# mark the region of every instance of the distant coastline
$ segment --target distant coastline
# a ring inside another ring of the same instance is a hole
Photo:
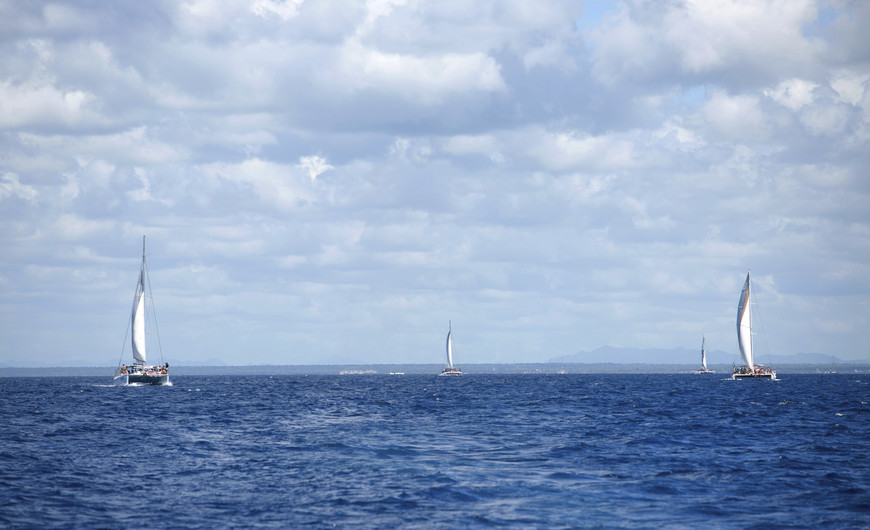
[[[394,374],[400,372],[404,375],[435,375],[444,367],[439,364],[386,364],[348,365],[259,365],[237,366],[172,366],[171,371],[173,376],[260,375],[340,375],[344,377],[362,377]],[[470,375],[503,374],[621,374],[690,373],[698,369],[695,364],[601,363],[515,363],[511,364],[462,364],[463,373]],[[76,377],[111,376],[114,367],[75,366],[71,367],[0,367],[0,377]],[[832,366],[815,363],[790,363],[775,366],[779,374],[799,373],[810,374],[815,373],[824,374]],[[870,363],[838,363],[836,367],[838,374],[870,373]],[[709,367],[720,374],[730,374],[731,365],[714,364]]]

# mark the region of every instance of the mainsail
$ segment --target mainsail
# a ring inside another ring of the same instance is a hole
[[[132,318],[132,353],[135,361],[142,364],[146,364],[145,326],[145,240],[143,235],[143,256],[139,279],[134,298]]]
[[[706,337],[702,336],[701,358],[702,368],[704,370],[708,370],[707,364],[706,361],[705,338]]]
[[[449,321],[449,330],[447,336],[446,343],[447,365],[448,368],[453,368],[453,359],[452,361],[453,353],[452,330],[452,325]]]
[[[753,366],[753,356],[751,328],[750,289],[750,275],[748,271],[739,301],[737,315],[737,331],[739,347],[746,366],[751,369]]]

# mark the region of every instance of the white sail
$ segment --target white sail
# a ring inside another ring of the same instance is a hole
[[[701,360],[703,370],[708,370],[706,359],[705,341],[705,337],[702,336]]]
[[[144,269],[140,274],[139,282],[137,286],[136,293],[134,300],[134,308],[132,316],[132,353],[135,360],[142,364],[146,363],[145,328],[145,304],[144,281]]]
[[[447,365],[448,368],[453,368],[453,353],[452,330],[452,326],[449,322],[449,330],[447,336],[446,343]]]
[[[739,347],[745,364],[748,368],[752,369],[753,365],[753,354],[751,324],[750,291],[750,275],[748,271],[742,292],[739,301],[737,315],[737,331]]]

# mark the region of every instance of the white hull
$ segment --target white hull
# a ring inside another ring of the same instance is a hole
[[[732,374],[732,380],[753,379],[759,379],[776,380],[776,373],[767,373],[765,374]]]
[[[442,376],[461,376],[462,374],[461,370],[457,368],[445,368],[442,372],[437,375]]]
[[[116,386],[133,385],[170,385],[169,375],[167,374],[156,375],[138,374],[121,374],[115,376],[112,382],[112,384]]]
[[[693,373],[700,374],[715,374],[715,371],[713,370],[706,369],[703,369],[696,371]]]
[[[734,371],[732,375],[732,380],[753,379],[759,379],[776,380],[776,372],[769,368],[756,365],[753,371],[745,368],[739,368]]]

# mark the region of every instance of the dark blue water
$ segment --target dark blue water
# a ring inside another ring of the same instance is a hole
[[[735,527],[842,528],[870,526],[870,375],[781,375],[781,381],[727,381],[722,376],[680,375],[467,375],[456,379],[431,376],[386,376],[174,377],[173,387],[106,387],[107,378],[0,378],[0,527],[51,526],[90,528],[169,527],[477,527]]]

